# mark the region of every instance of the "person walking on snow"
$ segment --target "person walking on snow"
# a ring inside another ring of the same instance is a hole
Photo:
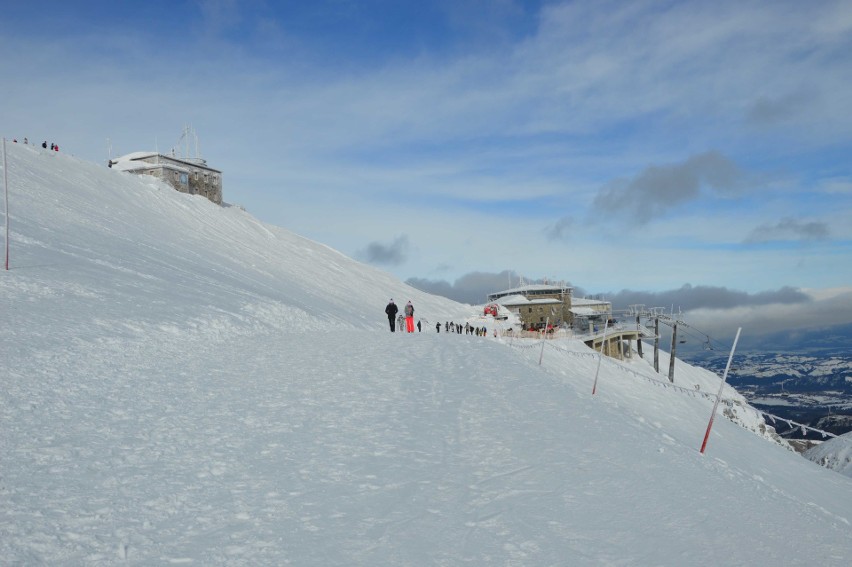
[[[406,330],[409,334],[414,332],[414,309],[411,301],[408,301],[404,309],[406,326]]]
[[[385,310],[389,322],[390,332],[395,332],[395,322],[396,316],[398,312],[398,308],[394,302],[391,298]]]

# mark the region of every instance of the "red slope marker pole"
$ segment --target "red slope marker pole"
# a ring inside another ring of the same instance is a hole
[[[546,321],[545,330],[545,332],[541,334],[542,340],[539,362],[539,366],[541,366],[543,357],[543,353],[545,344],[546,334],[547,328],[549,324],[549,316]]]
[[[4,179],[4,198],[5,206],[4,210],[5,222],[5,270],[9,271],[9,217],[8,194],[8,181],[7,170],[8,172],[6,153],[6,140],[4,136],[2,142]]]
[[[736,348],[739,337],[740,337],[741,327],[739,327],[737,332],[729,357],[713,408],[713,409],[703,441],[700,451],[702,455],[705,451],[706,447],[711,430],[719,403],[724,385],[730,368],[732,359]]]

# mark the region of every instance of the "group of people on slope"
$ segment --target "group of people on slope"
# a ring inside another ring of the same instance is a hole
[[[399,314],[399,319],[396,318],[400,310],[391,298],[385,310],[391,332],[396,332],[396,328],[398,323],[400,332],[402,331],[402,325],[404,320],[406,333],[414,333],[414,309],[411,301],[408,301],[403,310],[404,316]],[[476,327],[467,323],[463,326],[452,322],[445,322],[444,327],[446,333],[469,334],[479,336],[487,336],[488,331],[486,327]],[[436,332],[441,333],[441,324],[439,321],[436,325]],[[422,331],[421,322],[417,321],[417,328],[418,332]]]
[[[485,326],[481,327],[476,327],[466,322],[464,326],[451,321],[444,323],[445,332],[451,333],[481,336],[487,336],[487,329]],[[437,332],[440,333],[441,324],[437,322],[436,327]]]
[[[58,152],[59,148],[58,144],[52,143],[50,145],[50,150]],[[48,147],[47,142],[43,141],[42,145],[41,143],[42,148],[47,149]],[[25,145],[29,145],[28,139],[26,136],[23,140],[23,144]],[[13,143],[17,143],[18,141],[16,137],[14,140],[13,138]]]
[[[414,309],[410,300],[403,309],[406,332],[410,333],[414,333]],[[391,298],[385,310],[387,315],[391,332],[395,332],[396,322],[396,317],[399,309]],[[418,329],[420,328],[420,324],[418,321]]]

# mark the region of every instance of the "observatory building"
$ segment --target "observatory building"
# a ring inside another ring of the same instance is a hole
[[[135,152],[109,160],[109,167],[136,174],[152,175],[166,182],[179,192],[203,196],[217,204],[222,204],[222,171],[207,166],[207,161],[198,156],[198,148],[197,136],[187,128],[177,146],[186,140],[186,147],[183,155],[179,155],[174,148],[167,154],[156,152]],[[194,135],[196,146],[195,157],[189,157],[188,138]]]

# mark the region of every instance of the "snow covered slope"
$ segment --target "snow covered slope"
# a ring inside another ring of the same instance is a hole
[[[12,270],[0,272],[0,424],[0,557],[8,564],[43,565],[186,564],[227,565],[846,565],[852,553],[852,480],[825,469],[725,418],[717,419],[706,456],[697,452],[713,403],[698,393],[716,391],[717,377],[679,363],[676,388],[665,387],[646,361],[602,361],[597,395],[589,393],[599,360],[581,344],[565,341],[541,344],[441,333],[389,334],[382,309],[389,298],[414,301],[419,316],[434,322],[471,316],[471,308],[413,290],[389,276],[282,229],[262,224],[236,207],[217,207],[205,199],[180,194],[159,183],[34,148],[9,145]],[[733,403],[725,411],[744,425],[761,425],[748,408]],[[725,398],[742,402],[729,388]]]
[[[852,432],[829,440],[806,451],[802,455],[808,459],[847,476],[852,477]]]

